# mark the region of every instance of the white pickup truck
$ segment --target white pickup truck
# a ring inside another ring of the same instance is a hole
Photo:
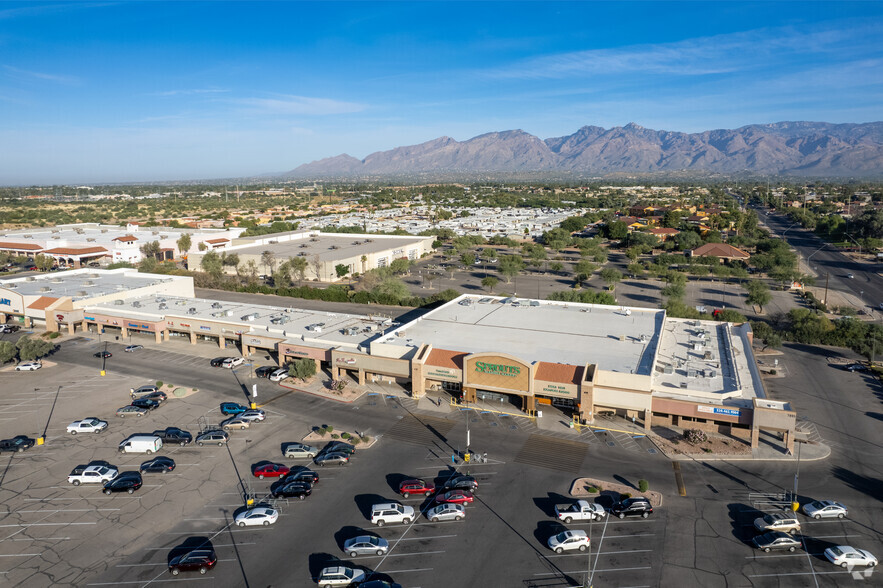
[[[555,511],[557,518],[565,523],[570,523],[575,520],[600,520],[606,516],[606,512],[602,505],[591,503],[585,500],[579,500],[573,504],[560,504],[555,506]]]
[[[76,486],[85,483],[103,483],[115,478],[119,473],[117,469],[104,466],[85,466],[81,465],[76,467],[71,473],[68,478],[68,482]]]

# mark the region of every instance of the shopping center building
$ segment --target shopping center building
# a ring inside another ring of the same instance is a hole
[[[183,336],[193,344],[208,343],[223,349],[236,345],[246,357],[259,349],[283,363],[296,358],[310,358],[334,378],[350,377],[361,384],[380,381],[398,383],[414,397],[449,395],[454,401],[536,417],[545,409],[591,424],[604,414],[615,414],[643,425],[663,424],[720,431],[750,439],[756,447],[761,429],[783,435],[787,447],[793,447],[796,416],[787,403],[768,400],[752,351],[752,335],[749,325],[670,318],[664,310],[470,295],[463,295],[403,325],[388,317],[302,310],[294,299],[285,307],[194,298],[192,278],[138,273],[131,270],[77,270],[0,282],[0,313],[54,330],[98,330],[129,341],[147,337],[158,344]]]

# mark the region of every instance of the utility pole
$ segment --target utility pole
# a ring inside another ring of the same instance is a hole
[[[826,278],[825,293],[823,301],[824,304],[827,304],[827,297],[829,281],[829,273],[826,273]]]

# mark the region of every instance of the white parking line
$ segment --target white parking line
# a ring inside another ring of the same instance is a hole
[[[409,541],[422,540],[435,539],[455,537],[458,535],[442,535],[440,536],[420,537],[402,538],[401,541]]]
[[[415,556],[434,554],[445,553],[445,550],[439,551],[430,551],[411,553],[406,553],[400,554],[394,553],[390,553],[383,555],[362,556],[361,559],[378,558],[385,558]]]
[[[110,511],[119,511],[119,508],[94,508],[90,509],[48,509],[26,510],[11,511],[9,514],[29,513],[45,513],[68,512],[87,512]]]
[[[643,567],[615,568],[607,569],[597,569],[593,570],[593,573],[598,573],[641,570],[652,569],[651,566],[645,566]],[[553,576],[561,574],[580,574],[585,573],[586,569],[579,569],[581,570],[576,570],[557,572],[535,573],[534,576]]]
[[[418,569],[395,570],[386,570],[381,573],[385,574],[396,574],[409,573],[420,572],[431,571],[435,568],[416,568]]]
[[[235,546],[237,547],[245,545],[250,545],[257,544],[254,542],[240,542],[242,543],[230,544],[213,544],[212,546],[213,548],[224,547],[231,547]],[[143,549],[148,551],[153,550],[167,550],[170,548],[167,546],[164,547],[148,548]],[[226,526],[225,528],[218,531],[215,535],[219,534],[228,530]]]
[[[0,557],[30,557],[44,555],[40,553],[34,553],[32,554],[16,554],[0,555]]]
[[[839,538],[857,537],[862,535],[856,534],[844,534],[843,535],[839,535],[817,536],[813,535],[813,539]]]
[[[616,555],[630,553],[650,552],[654,550],[647,549],[642,550],[626,550],[622,551],[602,552],[597,552],[596,555]],[[582,552],[578,552],[574,553],[567,553],[551,555],[544,556],[549,559],[554,558],[566,557],[579,556],[586,556],[586,554]]]
[[[101,583],[90,583],[86,586],[113,586],[129,584],[141,584],[179,582],[187,582],[201,580],[214,580],[215,578],[211,576],[202,576],[198,577],[193,577],[177,579],[167,579],[163,580],[157,579],[150,580],[109,582]]]
[[[38,526],[56,526],[79,525],[94,525],[98,522],[73,522],[71,523],[35,523],[13,524],[4,524],[0,525],[0,528],[27,527]]]
[[[119,564],[114,567],[135,567],[158,566],[168,566],[168,563],[164,562],[159,562],[155,563],[129,564]],[[234,558],[227,559],[218,559],[217,562],[225,562],[238,561]]]
[[[766,577],[789,576],[818,575],[845,574],[851,574],[852,572],[848,570],[827,571],[825,572],[819,571],[797,572],[789,573],[767,574],[762,574],[748,575],[749,578],[756,577]]]

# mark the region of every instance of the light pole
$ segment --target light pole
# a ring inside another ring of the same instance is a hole
[[[799,467],[800,465],[800,451],[802,443],[803,442],[797,441],[797,455],[796,470],[794,478],[794,488],[793,492],[792,503],[796,502],[798,498]]]

